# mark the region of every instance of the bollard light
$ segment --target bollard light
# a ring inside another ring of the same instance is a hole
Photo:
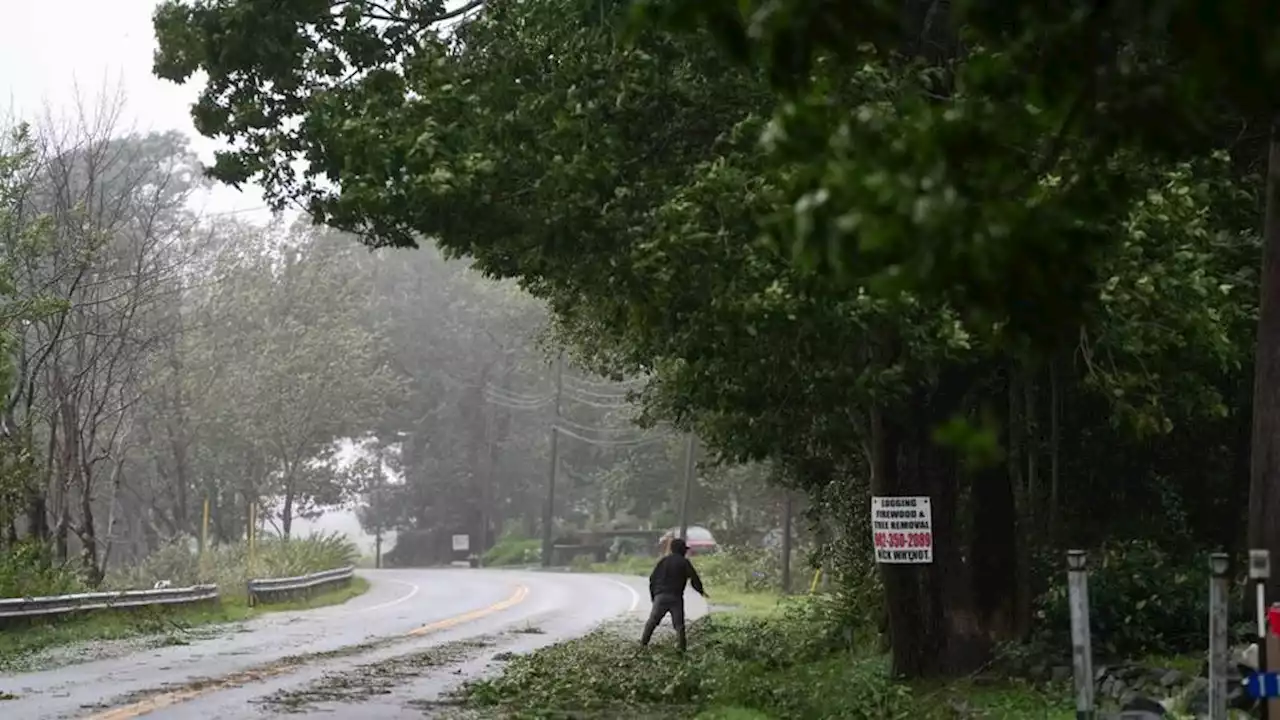
[[[1256,580],[1265,580],[1269,578],[1270,572],[1270,564],[1269,551],[1265,549],[1255,549],[1249,551],[1249,578]]]
[[[1082,550],[1069,550],[1067,554],[1068,564],[1069,571],[1081,571],[1085,570],[1087,561],[1086,551]]]
[[[1228,572],[1229,566],[1229,556],[1225,553],[1212,553],[1209,558],[1210,569],[1213,575],[1219,577],[1223,576]]]

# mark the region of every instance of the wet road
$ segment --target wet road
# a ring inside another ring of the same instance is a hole
[[[498,671],[504,654],[523,652],[583,634],[613,618],[641,619],[648,607],[643,577],[462,569],[362,571],[371,584],[369,592],[342,605],[301,612],[275,613],[186,644],[147,648],[49,670],[0,677],[0,689],[17,697],[0,702],[0,718],[124,720],[140,717],[172,720],[310,717],[381,719],[418,718],[435,716],[441,696],[464,681]],[[706,611],[701,599],[692,594],[687,607],[692,618]]]

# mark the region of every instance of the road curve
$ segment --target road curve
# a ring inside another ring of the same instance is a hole
[[[332,718],[419,718],[430,714],[431,701],[464,681],[493,671],[503,653],[524,652],[588,632],[602,622],[624,616],[640,617],[648,608],[643,578],[568,573],[457,569],[362,571],[371,584],[369,592],[342,605],[307,611],[269,614],[206,638],[38,672],[0,676],[0,691],[17,697],[0,702],[0,716],[36,720],[131,720],[138,717],[172,720],[321,715]],[[706,611],[701,599],[691,595],[688,607],[692,618]]]

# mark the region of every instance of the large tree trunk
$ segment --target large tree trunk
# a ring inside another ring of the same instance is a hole
[[[291,535],[291,529],[293,517],[293,508],[295,500],[292,484],[290,482],[288,488],[285,493],[281,513],[281,530],[284,539],[289,539]]]
[[[1023,639],[1029,633],[1031,620],[1030,535],[1034,515],[1029,483],[1023,472],[1029,467],[1028,415],[1025,411],[1029,384],[1025,369],[1019,361],[1011,359],[1008,364],[1007,377],[1008,411],[1007,418],[1009,458],[1006,467],[1007,476],[1005,483],[1012,501],[1009,516],[1013,522],[1004,519],[1004,497],[992,497],[998,504],[997,513],[985,520],[975,517],[975,527],[982,528],[985,522],[991,522],[997,534],[1009,533],[1003,544],[980,549],[976,545],[972,557],[989,552],[1005,553],[1011,550],[1012,563],[1006,566],[1004,575],[1009,576],[1008,568],[1013,568],[1013,587],[1001,583],[1013,610],[1010,639]],[[1002,602],[985,609],[991,612],[1004,613]],[[990,579],[976,581],[984,586]],[[975,587],[975,592],[982,593],[982,587]]]
[[[1275,560],[1280,560],[1280,117],[1273,118],[1270,130],[1268,167],[1266,191],[1260,302],[1255,364],[1248,520],[1248,540],[1251,548],[1267,548]],[[1268,590],[1273,598],[1280,589],[1280,573],[1272,572]]]
[[[1061,374],[1059,357],[1055,355],[1050,362],[1049,372],[1050,394],[1050,431],[1049,446],[1050,482],[1048,502],[1048,534],[1051,546],[1056,550],[1059,537],[1060,509],[1061,433],[1060,429],[1061,419]]]
[[[918,393],[912,404],[912,412],[903,417],[893,417],[879,409],[871,412],[871,485],[873,495],[918,495],[931,497],[934,554],[932,565],[879,565],[884,586],[894,676],[911,678],[951,676],[976,670],[987,658],[990,647],[986,635],[972,609],[968,570],[961,556],[957,518],[958,500],[957,465],[951,452],[938,446],[932,439],[932,429],[958,407],[956,378],[942,380],[934,391]]]
[[[92,480],[86,475],[82,475],[81,480],[80,508],[81,518],[77,534],[82,544],[81,557],[81,565],[91,587],[99,585],[103,577],[99,565],[99,550],[93,506]]]

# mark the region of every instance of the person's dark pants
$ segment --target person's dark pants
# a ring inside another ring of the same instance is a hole
[[[641,640],[641,645],[647,645],[651,639],[653,633],[666,615],[670,613],[672,622],[677,634],[679,650],[683,653],[686,649],[687,643],[683,597],[679,595],[665,594],[660,594],[653,599],[651,613],[645,625]]]

